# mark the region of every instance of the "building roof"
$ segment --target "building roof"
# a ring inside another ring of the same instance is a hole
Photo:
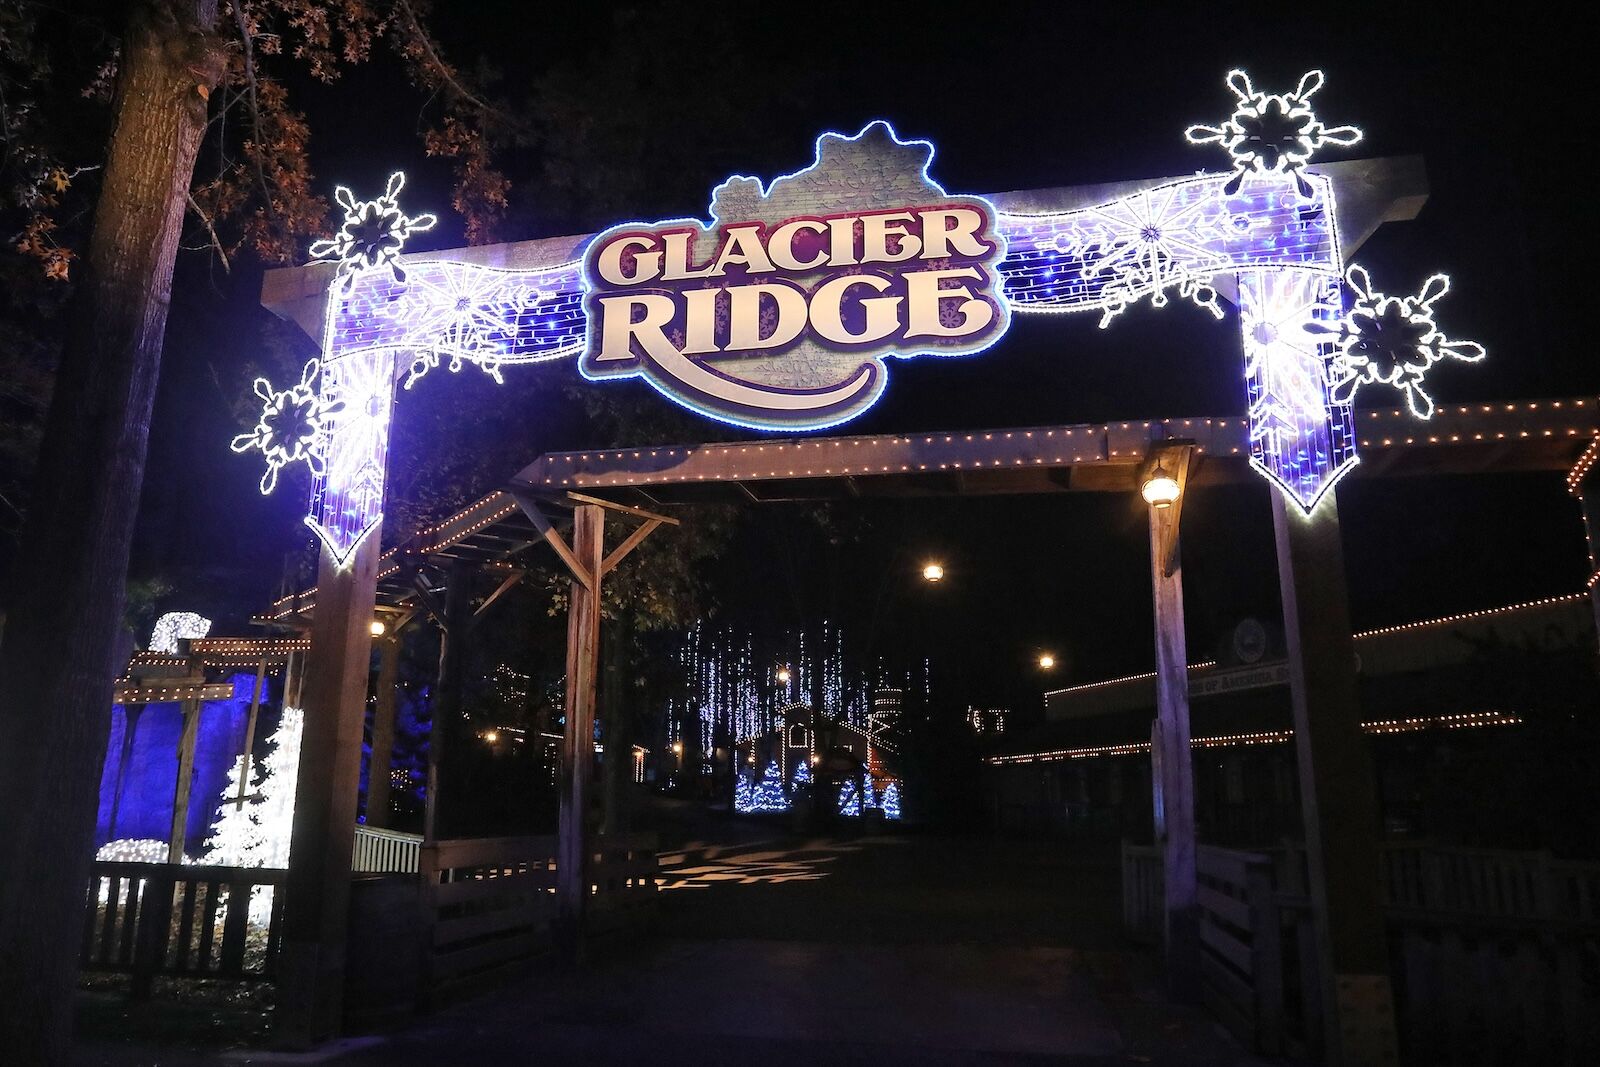
[[[1353,634],[1363,676],[1378,677],[1459,663],[1471,658],[1477,641],[1492,636],[1526,645],[1544,646],[1554,643],[1567,647],[1594,640],[1594,618],[1587,593],[1579,592],[1361,631]],[[1155,706],[1155,673],[1149,672],[1076,685],[1044,693],[1047,720],[1077,719]],[[1223,667],[1211,659],[1188,665],[1191,698],[1287,684],[1287,671],[1281,660]]]
[[[1448,693],[1429,683],[1439,669],[1458,669],[1489,645],[1552,653],[1591,649],[1595,641],[1595,622],[1588,593],[1575,593],[1362,631],[1354,635],[1370,719],[1363,724],[1368,733],[1383,734],[1510,725],[1522,722],[1519,708],[1495,706],[1496,694],[1484,692],[1478,705],[1462,706],[1460,693]],[[992,766],[1018,765],[1147,752],[1154,700],[1154,674],[1141,674],[1069,687],[1048,693],[1047,723],[987,759]],[[1281,661],[1229,668],[1207,661],[1190,666],[1192,744],[1199,748],[1281,743],[1293,737],[1286,694],[1287,671]],[[1204,685],[1231,675],[1244,680],[1239,685]]]

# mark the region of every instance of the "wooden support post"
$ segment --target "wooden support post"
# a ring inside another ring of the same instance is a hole
[[[1589,561],[1588,586],[1592,610],[1596,618],[1597,637],[1600,637],[1600,577],[1600,517],[1600,462],[1585,469],[1583,475],[1576,483],[1569,483],[1572,493],[1578,497],[1588,551]]]
[[[1156,447],[1151,456],[1178,484],[1178,497],[1164,507],[1149,506],[1151,573],[1155,628],[1157,715],[1152,734],[1152,775],[1157,842],[1163,856],[1165,948],[1169,991],[1175,999],[1196,1003],[1200,997],[1199,920],[1193,775],[1179,528],[1191,448],[1187,443]]]
[[[289,650],[286,654],[280,701],[280,707],[298,707],[300,669],[304,659],[304,653]]]
[[[589,894],[588,856],[590,845],[587,827],[589,788],[593,759],[593,732],[600,632],[600,578],[603,559],[604,508],[591,504],[579,504],[575,510],[570,552],[575,570],[570,589],[563,755],[560,773],[557,874],[557,933],[565,948],[575,956],[581,956],[584,912]]]
[[[145,707],[145,704],[125,704],[123,730],[110,812],[108,818],[108,841],[117,839],[117,827],[122,799],[125,791],[127,771],[131,758],[137,727]]]
[[[391,633],[377,641],[379,658],[369,771],[366,816],[366,825],[383,828],[389,827],[391,816],[391,774],[394,743],[399,646],[399,634]]]
[[[644,519],[650,531],[663,524],[678,525],[675,519],[585,496],[569,493],[566,499],[575,505],[571,545],[556,531],[540,500],[524,489],[511,490],[521,510],[571,572],[564,728],[559,786],[556,938],[574,959],[581,959],[584,912],[589,894],[588,794],[594,756],[593,736],[600,639],[601,592],[603,575],[647,536],[631,535],[609,558],[604,555],[604,520],[607,509]]]
[[[267,661],[264,655],[259,662],[251,699],[247,721],[247,726],[242,748],[242,766],[235,801],[236,810],[241,808],[246,798],[251,769],[253,746],[256,734],[259,708],[264,684]]]
[[[439,836],[439,807],[442,758],[453,736],[459,736],[459,722],[464,676],[464,653],[472,616],[470,598],[473,567],[464,561],[454,561],[449,568],[443,617],[436,619],[442,630],[438,680],[433,697],[427,771],[423,836],[430,843]]]
[[[201,703],[198,699],[187,699],[182,702],[183,721],[177,755],[178,759],[167,862],[178,863],[182,861],[186,832],[186,827],[192,784],[194,757]]]
[[[1397,1063],[1397,1047],[1380,884],[1380,824],[1374,771],[1361,726],[1359,690],[1335,491],[1331,489],[1309,516],[1277,491],[1271,492],[1288,660],[1300,789],[1317,957],[1319,961],[1325,1061],[1338,1067]]]
[[[366,696],[370,664],[373,614],[380,538],[375,530],[357,547],[346,566],[340,567],[326,547],[321,548],[316,608],[302,694],[304,717],[278,971],[274,1039],[283,1046],[305,1048],[337,1034],[341,1025],[346,933]]]

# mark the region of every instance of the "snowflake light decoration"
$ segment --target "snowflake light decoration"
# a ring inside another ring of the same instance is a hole
[[[336,260],[338,264],[338,278],[346,287],[358,272],[387,265],[397,283],[405,281],[405,271],[399,266],[398,257],[405,243],[413,233],[431,229],[438,219],[431,213],[408,217],[398,206],[397,197],[405,182],[404,173],[397,171],[390,175],[383,195],[370,201],[358,201],[350,189],[342,185],[336,187],[335,198],[346,212],[339,232],[331,239],[314,242],[309,251],[313,259]]]
[[[304,461],[314,474],[323,474],[326,442],[325,427],[329,417],[341,410],[342,404],[321,395],[313,383],[319,378],[319,360],[307,361],[298,384],[277,391],[266,378],[256,378],[253,390],[264,404],[253,432],[233,437],[230,447],[236,454],[259,448],[268,464],[260,482],[261,493],[269,494],[275,489],[280,470],[291,463]]]
[[[1269,94],[1255,90],[1246,71],[1233,69],[1225,81],[1239,99],[1234,113],[1219,126],[1191,125],[1184,133],[1191,144],[1218,143],[1228,152],[1235,165],[1235,174],[1223,191],[1230,195],[1238,190],[1247,174],[1293,174],[1301,195],[1310,196],[1312,190],[1300,170],[1323,145],[1351,146],[1362,139],[1361,129],[1350,125],[1328,127],[1318,120],[1308,101],[1324,82],[1323,72],[1315,69],[1303,75],[1293,93]]]
[[[1404,394],[1411,412],[1420,419],[1431,418],[1435,404],[1424,387],[1427,370],[1446,358],[1472,363],[1482,360],[1487,352],[1478,342],[1449,339],[1435,324],[1433,304],[1450,290],[1449,276],[1441,273],[1428,278],[1415,297],[1391,297],[1374,289],[1366,269],[1354,264],[1347,270],[1347,284],[1356,297],[1344,319],[1335,327],[1307,324],[1309,332],[1337,333],[1338,348],[1329,365],[1331,397],[1335,403],[1349,404],[1362,385],[1377,383],[1391,386]]]
[[[1224,315],[1209,279],[1223,261],[1200,233],[1211,221],[1207,214],[1212,205],[1205,197],[1189,196],[1185,183],[1174,183],[1090,209],[1094,220],[1091,239],[1101,254],[1083,270],[1088,279],[1104,273],[1110,277],[1100,327],[1104,328],[1142,294],[1149,292],[1152,306],[1159,308],[1168,304],[1167,288],[1175,287],[1180,297],[1187,298],[1219,319]]]

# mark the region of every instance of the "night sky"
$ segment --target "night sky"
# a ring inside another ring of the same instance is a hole
[[[804,166],[818,131],[855,129],[878,116],[938,146],[932,175],[953,191],[979,193],[1174,175],[1227,166],[1219,150],[1184,143],[1187,124],[1220,121],[1232,108],[1224,73],[1243,65],[1259,86],[1287,90],[1312,66],[1328,76],[1314,103],[1325,121],[1363,126],[1366,141],[1329,159],[1421,153],[1433,192],[1417,222],[1387,225],[1358,254],[1382,289],[1408,292],[1436,269],[1454,278],[1438,315],[1448,334],[1485,343],[1488,362],[1442,368],[1429,379],[1440,402],[1575,396],[1600,390],[1600,374],[1583,323],[1595,211],[1585,192],[1586,126],[1571,115],[1593,92],[1579,76],[1579,36],[1568,26],[1393,6],[1315,5],[1289,19],[1286,5],[1184,5],[1182,13],[1084,14],[1082,5],[890,5],[665,5],[621,15],[609,5],[437,4],[436,31],[463,67],[481,53],[499,70],[508,97],[537,84],[593,116],[573,129],[569,156],[609,171],[604,198],[549,181],[550,152],[529,148],[504,161],[515,183],[504,240],[587,232],[617,220],[703,214],[710,187],[732,171],[769,176]],[[1063,657],[1050,686],[1151,666],[1145,516],[1135,497],[1085,495],[868,506],[847,518],[858,533],[831,574],[846,622],[865,608],[848,592],[889,584],[890,624],[978,654],[967,683],[971,700],[1033,701],[1045,683],[1025,665],[1038,649]],[[236,402],[261,354],[271,316],[258,308],[259,270],[248,265],[222,279],[198,253],[180,261],[133,572],[168,575],[179,585],[170,606],[213,612],[233,631],[274,592],[284,555],[305,547],[303,477],[261,500],[256,458],[229,454]],[[1094,316],[1018,317],[1004,342],[977,358],[897,364],[883,402],[840,433],[989,428],[1115,419],[1241,414],[1244,397],[1236,326],[1177,301],[1163,311],[1137,306],[1101,332]],[[1556,473],[1346,482],[1340,489],[1355,625],[1365,627],[1579,590],[1587,569],[1577,509]],[[418,248],[458,244],[461,224],[448,212],[448,166],[420,153],[421,101],[387,60],[349,75],[334,87],[292,85],[311,122],[318,186],[376,190],[395,167],[411,175],[404,204],[443,216]],[[1240,616],[1278,614],[1265,483],[1194,494],[1183,513],[1191,659],[1204,658]],[[436,371],[399,404],[395,449],[426,448],[423,413],[464,404],[517,437],[526,459],[588,443],[566,381],[578,377],[569,362],[541,369],[508,368],[506,387]],[[770,540],[757,531],[736,541],[714,574],[724,617],[790,627],[814,610],[772,566]],[[928,554],[950,562],[953,581],[936,591],[917,587],[913,566]],[[590,387],[649,393],[630,381]]]

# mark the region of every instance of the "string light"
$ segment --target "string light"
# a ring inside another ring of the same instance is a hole
[[[1570,603],[1585,599],[1585,593],[1574,593],[1565,595],[1542,598],[1505,606],[1449,615],[1432,619],[1384,627],[1355,633],[1353,638],[1360,640],[1382,635],[1452,624],[1559,604]]]
[[[261,451],[268,467],[259,482],[262,495],[273,493],[282,467],[302,461],[315,475],[323,472],[326,443],[325,429],[329,417],[337,410],[338,401],[319,395],[313,384],[319,377],[319,361],[314,359],[305,364],[299,382],[283,390],[275,390],[267,378],[256,377],[252,390],[264,403],[253,432],[233,437],[230,447],[233,452],[241,453],[255,449]]]
[[[336,261],[338,267],[337,276],[342,284],[348,285],[351,278],[361,272],[387,266],[396,282],[405,282],[406,274],[397,261],[402,248],[413,233],[430,230],[437,221],[433,214],[408,216],[399,208],[397,198],[405,183],[404,172],[396,171],[389,176],[384,194],[372,200],[359,201],[348,187],[339,184],[335,189],[335,199],[344,208],[345,214],[340,229],[333,238],[314,242],[309,250],[313,259]]]
[[[1137,301],[1148,296],[1155,307],[1166,306],[1169,290],[1206,308],[1217,318],[1224,317],[1210,280],[1219,273],[1274,267],[1316,270],[1336,275],[1341,268],[1332,181],[1325,176],[1309,176],[1312,190],[1305,201],[1287,193],[1281,184],[1261,183],[1229,193],[1226,175],[1201,175],[1161,184],[1099,205],[1069,212],[1001,213],[1000,224],[1009,252],[1001,267],[1007,298],[1019,312],[1067,313],[1099,310],[1102,328]]]
[[[1414,631],[1531,610],[1555,605],[1573,603],[1587,599],[1587,593],[1578,593],[1548,597],[1492,608],[1454,614],[1356,632],[1352,636],[1354,641],[1361,641],[1384,635]],[[1086,683],[1044,693],[1047,707],[1051,698],[1060,698],[1113,686],[1118,686],[1156,679],[1155,671]],[[1218,661],[1208,660],[1188,665],[1187,672],[1196,673],[1216,669]]]
[[[1232,116],[1218,126],[1192,125],[1184,133],[1190,144],[1217,143],[1227,151],[1236,168],[1226,190],[1230,194],[1238,189],[1247,175],[1293,175],[1303,196],[1311,196],[1309,183],[1301,170],[1317,150],[1328,144],[1348,147],[1361,141],[1362,131],[1351,125],[1328,127],[1318,120],[1309,102],[1324,82],[1323,72],[1315,69],[1303,75],[1293,93],[1267,94],[1255,90],[1246,71],[1233,69],[1224,80],[1238,100]]]
[[[204,638],[211,629],[212,621],[194,612],[168,612],[159,617],[154,625],[149,645],[149,651],[158,653],[173,654],[180,652],[179,640]]]
[[[1332,486],[1357,463],[1354,421],[1350,405],[1331,402],[1324,369],[1335,345],[1311,331],[1314,326],[1338,321],[1342,309],[1338,277],[1303,270],[1247,270],[1237,274],[1242,345],[1244,353],[1251,464],[1309,513]]]
[[[1581,499],[1581,486],[1584,479],[1600,457],[1600,433],[1596,433],[1567,476],[1566,481],[1569,492]]]
[[[1491,711],[1381,720],[1362,723],[1362,731],[1369,734],[1390,734],[1423,731],[1433,729],[1457,729],[1516,725],[1524,722],[1520,715]],[[999,766],[1150,753],[1151,744],[1147,741],[986,757],[987,764]],[[1285,743],[1294,738],[1293,729],[1198,737],[1191,740],[1191,748],[1203,749]]]
[[[1471,363],[1481,362],[1487,352],[1478,342],[1447,339],[1434,322],[1433,304],[1450,290],[1450,277],[1441,273],[1429,277],[1414,297],[1390,297],[1374,288],[1367,271],[1359,265],[1350,265],[1345,278],[1356,299],[1336,329],[1317,325],[1318,330],[1337,334],[1338,350],[1330,363],[1331,394],[1337,403],[1352,403],[1356,392],[1366,384],[1385,384],[1403,393],[1412,414],[1424,420],[1432,417],[1436,403],[1423,387],[1428,370],[1445,358]]]

